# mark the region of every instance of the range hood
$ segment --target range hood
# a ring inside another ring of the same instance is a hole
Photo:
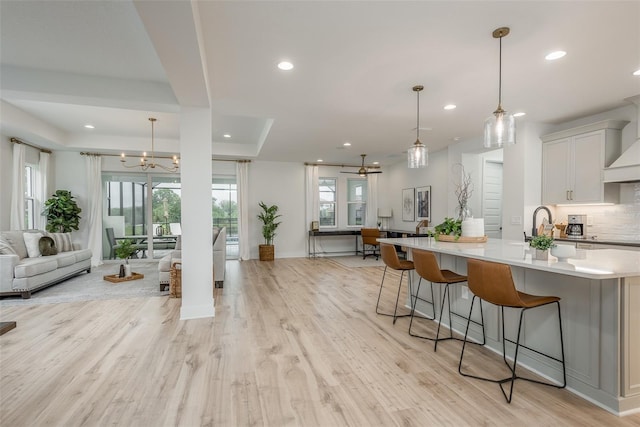
[[[635,104],[638,112],[637,125],[637,134],[636,141],[627,149],[623,152],[621,156],[608,167],[603,170],[603,181],[606,183],[615,183],[640,182],[640,95],[624,99]]]

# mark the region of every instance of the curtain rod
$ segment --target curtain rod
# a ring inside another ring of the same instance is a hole
[[[347,167],[358,168],[362,167],[362,164],[354,165],[343,164],[321,163],[313,163],[305,162],[304,165],[307,166],[322,166],[339,167],[343,167],[341,168]],[[372,169],[379,169],[381,165],[364,165],[365,168]]]
[[[84,152],[80,152],[81,155],[94,156],[105,156],[120,157],[120,154],[102,153]],[[243,163],[250,163],[252,160],[242,159],[216,159],[212,157],[212,161],[225,161]],[[165,159],[173,159],[173,157],[165,156],[161,156],[155,155],[154,158]],[[130,157],[135,157],[134,155]]]
[[[49,153],[51,155],[52,151],[34,145],[23,141],[17,138],[11,136],[10,141],[11,142],[21,144],[34,148],[42,152]]]

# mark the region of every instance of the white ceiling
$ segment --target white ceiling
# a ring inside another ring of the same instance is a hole
[[[156,134],[158,151],[179,151],[179,104],[205,100],[207,82],[214,133],[212,137],[214,155],[292,161],[317,161],[360,164],[360,153],[368,153],[367,162],[395,163],[404,159],[404,151],[415,141],[416,96],[411,87],[419,83],[426,87],[420,96],[420,128],[420,139],[434,152],[454,142],[454,138],[478,138],[484,121],[498,105],[498,41],[490,35],[496,27],[509,26],[512,34],[503,39],[503,107],[511,112],[527,112],[519,121],[558,123],[629,104],[623,99],[640,93],[640,77],[631,74],[640,68],[640,2],[441,1],[406,2],[396,1],[307,1],[297,2],[199,1],[132,2],[128,1],[0,1],[0,43],[2,106],[2,133],[58,149],[120,151],[148,150],[150,129],[147,117],[157,117]],[[543,55],[559,48],[568,52],[567,57],[549,63]],[[278,70],[276,64],[285,58],[296,65],[289,73]],[[454,110],[442,110],[449,102],[459,106]],[[95,131],[83,129],[85,123],[95,124]],[[353,144],[348,150],[341,147],[346,140]]]

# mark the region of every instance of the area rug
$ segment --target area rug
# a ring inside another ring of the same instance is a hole
[[[381,258],[377,260],[374,256],[369,256],[363,260],[362,256],[341,256],[339,257],[330,257],[329,259],[338,263],[346,267],[352,268],[365,267],[374,267],[385,266]]]
[[[82,273],[63,282],[33,293],[30,299],[23,299],[19,296],[4,297],[0,298],[0,307],[60,303],[81,301],[149,297],[168,295],[168,291],[160,291],[159,287],[158,262],[137,262],[132,264],[132,271],[143,274],[145,278],[115,283],[104,280],[102,276],[117,274],[119,269],[119,264],[112,263],[104,264],[98,267],[93,267],[90,274]]]

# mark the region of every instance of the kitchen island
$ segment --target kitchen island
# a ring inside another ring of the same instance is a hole
[[[429,250],[435,252],[441,268],[466,275],[466,259],[471,258],[510,264],[516,288],[524,292],[539,295],[555,295],[561,298],[561,305],[567,374],[567,389],[616,414],[623,415],[640,412],[640,252],[614,249],[590,250],[578,250],[575,257],[561,263],[552,255],[545,261],[532,259],[528,242],[490,239],[485,243],[461,243],[439,242],[432,238],[416,238],[382,239],[378,241],[408,247],[410,258],[412,249]],[[560,351],[556,312],[554,307],[547,307],[526,313],[523,336],[524,344],[560,358]],[[533,352],[521,348],[519,363],[547,378],[560,382],[562,377],[561,367],[551,364]],[[500,309],[487,303],[483,303],[487,347],[502,354],[499,317]],[[451,312],[467,315],[471,301],[467,284],[451,287]],[[516,310],[505,309],[507,337],[515,337],[517,325]],[[466,324],[465,319],[454,316],[452,328],[463,335]],[[433,308],[419,299],[416,311],[431,315]],[[472,323],[469,336],[476,339],[481,339],[481,329]],[[428,286],[422,286],[420,298],[428,301],[430,294]],[[472,318],[479,322],[480,315],[476,305]],[[442,297],[440,287],[436,286],[436,301]],[[448,317],[445,312],[442,323],[448,326]],[[419,280],[413,280],[414,288]],[[436,314],[439,308],[436,302]]]

